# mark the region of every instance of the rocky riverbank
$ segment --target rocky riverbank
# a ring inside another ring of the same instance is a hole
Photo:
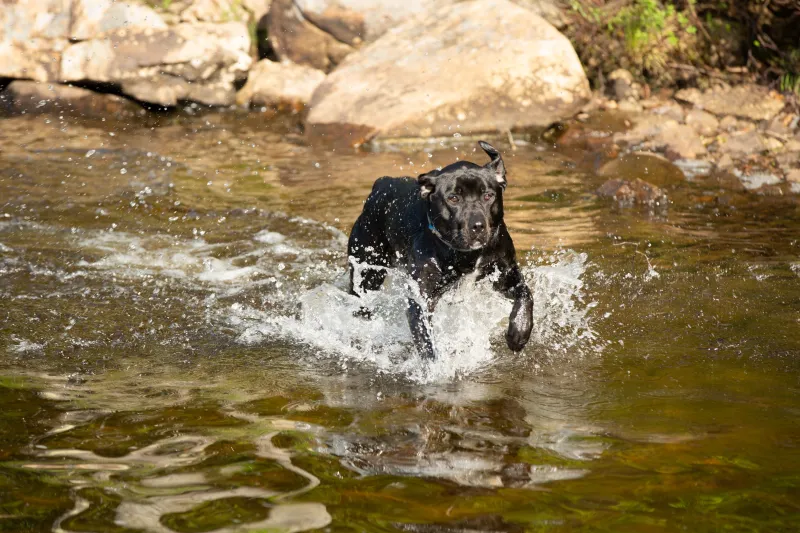
[[[800,117],[780,94],[756,85],[716,86],[703,92],[696,89],[666,91],[644,98],[626,73],[620,71],[609,95],[597,95],[578,115],[546,133],[556,144],[568,150],[601,175],[616,178],[623,174],[630,178],[623,183],[611,184],[601,190],[601,194],[616,197],[620,202],[652,204],[663,201],[664,193],[656,188],[646,190],[632,180],[638,178],[648,181],[647,165],[659,167],[659,173],[677,175],[690,180],[712,177],[720,187],[770,195],[800,195]],[[663,169],[674,167],[672,173]]]
[[[155,2],[114,2],[110,0],[8,0],[0,6],[0,83],[0,107],[11,113],[55,112],[127,119],[159,110],[191,105],[290,110],[296,113],[309,139],[357,146],[372,142],[495,133],[510,138],[543,134],[545,139],[572,153],[592,171],[611,180],[598,193],[616,198],[620,204],[668,205],[668,194],[648,178],[647,164],[672,169],[684,179],[713,176],[722,186],[771,195],[800,195],[800,117],[782,95],[755,85],[717,85],[705,91],[690,89],[652,93],[622,69],[609,76],[605,94],[592,94],[585,72],[569,40],[559,30],[566,20],[557,3],[546,0],[414,0],[401,3],[396,0],[308,0],[182,0]]]

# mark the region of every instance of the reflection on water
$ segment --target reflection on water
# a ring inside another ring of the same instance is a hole
[[[536,330],[526,351],[512,355],[501,341],[509,306],[484,284],[467,280],[443,300],[434,319],[439,360],[422,365],[411,348],[404,313],[406,282],[397,274],[368,302],[376,309],[374,321],[352,317],[356,302],[342,291],[347,232],[376,176],[411,174],[458,159],[482,160],[471,144],[429,144],[417,149],[362,153],[306,144],[291,119],[215,113],[193,117],[160,117],[151,124],[57,121],[26,117],[3,119],[0,140],[0,531],[442,531],[793,531],[800,520],[799,420],[800,212],[794,199],[731,192],[709,175],[667,190],[673,202],[665,213],[617,209],[591,195],[599,184],[582,155],[558,153],[544,143],[503,148],[511,180],[506,199],[509,224],[535,296]]]

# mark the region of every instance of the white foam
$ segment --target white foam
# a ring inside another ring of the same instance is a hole
[[[418,382],[437,382],[463,377],[492,364],[498,357],[511,356],[503,340],[512,303],[493,290],[489,279],[478,282],[469,277],[444,294],[430,320],[437,359],[423,362],[414,348],[406,315],[409,295],[414,296],[416,284],[399,272],[390,272],[382,290],[358,297],[346,293],[346,266],[335,260],[335,251],[344,249],[344,234],[335,229],[317,226],[313,244],[293,242],[290,237],[266,228],[251,234],[247,240],[224,244],[210,244],[200,238],[184,239],[170,235],[144,236],[121,232],[100,232],[81,236],[78,245],[93,250],[102,257],[82,266],[111,275],[116,279],[137,279],[161,276],[190,284],[193,288],[207,291],[206,305],[211,323],[233,329],[240,343],[251,344],[279,340],[311,349],[303,352],[339,361],[343,370],[353,364],[370,366],[381,373],[399,376]],[[534,294],[534,325],[527,353],[544,350],[550,353],[575,354],[596,338],[587,317],[593,305],[583,302],[583,276],[586,270],[587,255],[566,251],[544,258],[535,258],[539,264],[522,269]],[[257,304],[230,303],[226,298],[241,294],[258,295]],[[362,305],[374,313],[370,320],[355,316]],[[244,249],[235,257],[224,256],[226,249]],[[290,218],[296,225],[310,225],[311,221]],[[334,252],[333,264],[321,259]]]
[[[328,282],[298,294],[300,312],[296,315],[278,315],[236,303],[227,310],[226,322],[240,331],[239,339],[241,343],[253,344],[277,337],[307,346],[319,356],[340,358],[344,369],[351,363],[372,365],[381,373],[400,375],[415,381],[426,382],[448,380],[469,374],[491,363],[499,353],[508,353],[503,338],[512,304],[493,290],[489,279],[476,282],[470,278],[444,294],[432,316],[433,340],[437,356],[436,361],[421,361],[414,348],[406,316],[409,287],[408,279],[391,272],[383,288],[358,298]],[[595,335],[589,324],[588,314],[592,306],[582,301],[583,282],[581,278],[586,268],[586,255],[565,252],[552,257],[553,263],[523,269],[534,293],[534,328],[529,346],[564,352],[593,340]],[[368,320],[355,316],[362,305],[373,311],[373,317]]]
[[[277,244],[283,242],[286,238],[282,234],[275,232],[267,230],[262,230],[256,234],[253,238],[255,241],[260,242],[266,244]]]
[[[17,338],[12,336],[12,340],[17,344],[10,345],[8,348],[8,352],[19,354],[39,352],[43,350],[44,346],[43,344],[37,343],[24,339]]]

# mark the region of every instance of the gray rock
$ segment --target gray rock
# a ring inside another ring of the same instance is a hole
[[[132,101],[115,95],[98,93],[85,89],[58,84],[16,80],[10,83],[1,97],[11,112],[18,113],[39,113],[56,111],[60,113],[66,112],[75,115],[105,117],[110,115],[122,118],[132,117],[140,114],[144,110]]]
[[[719,127],[719,122],[714,115],[711,114],[699,109],[693,109],[687,113],[685,121],[686,124],[691,127],[698,133],[705,136],[710,136],[715,134]]]
[[[621,179],[612,179],[605,182],[597,191],[598,196],[613,199],[616,203],[622,207],[630,207],[637,204],[654,207],[658,206],[665,207],[668,203],[668,198],[664,191],[654,185],[637,178],[633,181],[629,181]]]
[[[716,115],[730,115],[754,121],[770,120],[782,110],[785,104],[783,97],[777,93],[771,92],[765,87],[754,85],[742,85],[737,87],[727,88],[716,88],[701,93],[695,89],[685,89],[677,92],[675,98],[692,104]]]
[[[247,82],[237,95],[237,104],[242,105],[277,106],[302,107],[309,102],[315,89],[320,85],[325,78],[325,73],[310,67],[286,63],[279,63],[266,60],[261,60],[250,71]]]
[[[677,159],[673,161],[675,166],[679,168],[687,179],[691,180],[697,177],[707,176],[710,175],[713,169],[714,165],[709,161],[701,159]]]
[[[235,99],[234,81],[244,77],[251,64],[249,53],[250,40],[246,26],[241,23],[222,24],[181,24],[165,30],[119,30],[99,39],[93,39],[71,45],[63,52],[61,64],[61,79],[68,81],[87,80],[119,84],[124,92],[143,101],[172,107],[182,100],[192,100],[211,105],[231,105]]]
[[[733,173],[742,183],[747,190],[756,190],[762,187],[781,183],[781,178],[777,175],[765,172],[760,172],[744,173],[738,169],[734,169]]]
[[[568,40],[542,18],[505,0],[480,0],[447,6],[431,14],[424,21],[412,20],[394,28],[369,46],[350,56],[322,83],[312,97],[306,128],[313,134],[342,133],[344,125],[353,135],[353,144],[375,137],[435,136],[461,133],[499,131],[534,126],[545,126],[576,113],[590,96],[588,81],[575,52]]]

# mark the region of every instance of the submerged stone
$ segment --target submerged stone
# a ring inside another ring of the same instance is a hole
[[[599,176],[611,176],[628,181],[643,177],[648,182],[657,186],[667,186],[685,182],[685,176],[681,169],[667,159],[657,154],[645,152],[634,152],[608,162],[597,171]]]
[[[613,199],[620,207],[630,207],[634,205],[643,205],[652,207],[661,206],[666,206],[668,202],[668,198],[664,191],[652,184],[638,178],[632,181],[617,179],[608,180],[597,190],[597,194],[601,197],[605,197]]]

